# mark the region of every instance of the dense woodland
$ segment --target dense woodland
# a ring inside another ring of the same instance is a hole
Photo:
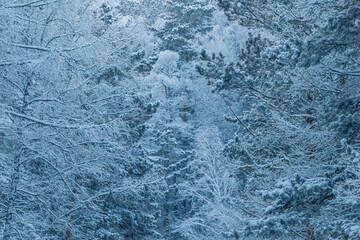
[[[269,239],[360,240],[360,0],[66,0],[0,0],[0,238],[4,240],[87,240],[186,240]]]

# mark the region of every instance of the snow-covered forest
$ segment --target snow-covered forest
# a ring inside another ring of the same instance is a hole
[[[263,239],[360,240],[360,0],[0,0],[0,240],[194,240]]]

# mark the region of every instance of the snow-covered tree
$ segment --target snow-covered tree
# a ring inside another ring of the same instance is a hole
[[[138,238],[138,236],[154,235],[153,228],[154,222],[152,214],[146,216],[139,208],[142,204],[141,196],[151,184],[146,173],[146,167],[139,176],[137,166],[146,165],[145,161],[131,153],[133,145],[140,137],[144,124],[157,109],[151,103],[151,97],[137,85],[132,76],[132,69],[124,62],[115,63],[121,58],[112,54],[121,49],[121,45],[125,43],[129,48],[125,56],[128,60],[136,49],[135,43],[129,44],[135,36],[126,36],[122,39],[117,39],[119,33],[123,34],[137,24],[127,22],[105,21],[104,14],[110,14],[106,6],[86,5],[81,2],[57,2],[36,1],[27,3],[7,3],[1,7],[1,13],[9,26],[1,39],[2,48],[1,71],[1,108],[3,115],[4,128],[2,132],[2,154],[4,158],[1,182],[1,200],[2,238],[7,239],[44,239]],[[84,18],[93,9],[101,12],[100,17]],[[119,32],[125,25],[126,31]]]
[[[201,58],[204,63],[197,66],[197,70],[213,88],[214,93],[221,95],[229,110],[229,115],[224,119],[241,125],[233,140],[228,143],[224,152],[229,159],[232,169],[237,169],[239,181],[245,182],[243,197],[253,196],[259,199],[254,192],[269,191],[275,185],[274,176],[295,179],[294,172],[307,179],[294,184],[299,186],[290,191],[297,197],[284,193],[287,200],[277,199],[286,209],[264,211],[269,215],[260,219],[264,208],[258,202],[248,202],[257,216],[246,229],[244,236],[252,237],[277,238],[285,233],[277,232],[285,230],[289,237],[335,237],[342,235],[351,238],[356,233],[343,233],[344,222],[353,221],[355,216],[343,216],[331,230],[325,230],[327,223],[326,218],[337,218],[334,209],[341,208],[336,198],[342,197],[331,189],[342,189],[343,181],[333,182],[325,176],[337,173],[337,168],[358,169],[359,165],[343,157],[340,143],[346,141],[348,145],[358,144],[357,124],[352,120],[357,118],[358,95],[359,91],[358,74],[358,62],[359,54],[356,40],[359,33],[357,24],[358,8],[355,3],[341,2],[339,7],[323,2],[304,3],[300,1],[291,2],[265,1],[219,1],[219,5],[231,20],[237,20],[242,25],[254,27],[262,27],[267,38],[258,35],[250,34],[236,62],[225,63],[222,53],[210,55],[202,51]],[[311,209],[322,203],[326,209],[318,214],[307,215]],[[347,181],[357,182],[357,177],[352,173]],[[278,190],[274,190],[269,196],[282,196]],[[320,14],[309,18],[315,9]],[[287,212],[285,217],[279,217],[279,213]],[[299,204],[294,198],[302,199]],[[277,9],[283,9],[279,15]],[[301,26],[306,26],[306,32]],[[280,25],[281,21],[287,24]],[[303,187],[307,192],[302,192]]]

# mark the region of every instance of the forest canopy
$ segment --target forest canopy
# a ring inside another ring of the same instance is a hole
[[[6,240],[66,239],[141,240],[311,239],[360,240],[360,4],[358,0],[74,0],[0,0],[0,238]]]

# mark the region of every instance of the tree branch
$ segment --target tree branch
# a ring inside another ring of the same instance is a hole
[[[17,8],[31,6],[33,4],[38,3],[43,1],[45,0],[36,0],[34,1],[22,4],[9,6],[5,7],[6,8]]]
[[[246,130],[253,136],[256,137],[254,133],[252,133],[252,132],[242,121],[237,115],[234,111],[231,106],[227,101],[221,93],[220,95],[223,99],[228,107],[231,111],[232,113],[241,125],[243,125]]]
[[[47,122],[31,117],[26,115],[17,113],[12,111],[6,111],[4,112],[15,116],[21,118],[37,123],[42,125],[54,127],[70,129],[74,129],[79,128],[79,126],[75,126],[69,125],[70,126],[65,125],[61,125]]]

